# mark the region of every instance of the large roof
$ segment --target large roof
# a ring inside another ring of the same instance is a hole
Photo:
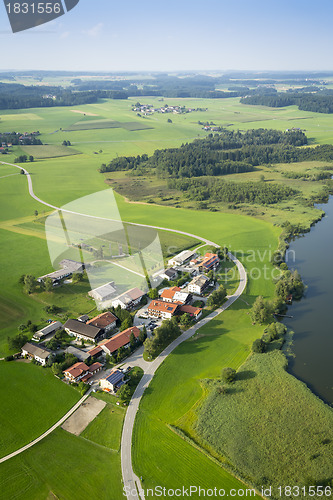
[[[196,285],[201,287],[208,283],[211,280],[204,275],[198,275],[200,276],[196,276],[190,283],[190,285]]]
[[[37,332],[35,333],[40,333],[43,335],[47,335],[63,327],[63,324],[59,321],[55,321],[45,327]]]
[[[106,327],[113,323],[117,320],[117,317],[110,312],[104,312],[90,320],[85,324],[90,325],[91,325],[101,329]]]
[[[183,313],[187,313],[190,315],[196,316],[199,315],[202,310],[201,308],[196,307],[189,305],[182,305],[180,308],[180,312]]]
[[[127,305],[136,300],[142,297],[145,293],[139,289],[137,288],[133,288],[113,299],[115,301],[117,300],[121,302],[126,305]]]
[[[119,370],[114,370],[116,371],[111,372],[109,376],[106,377],[106,379],[110,384],[114,385],[121,381],[124,377],[124,373]]]
[[[22,351],[27,351],[30,355],[39,357],[41,359],[46,359],[50,355],[51,351],[45,348],[42,348],[35,344],[31,342],[28,342],[22,347]]]
[[[68,374],[74,378],[76,378],[80,376],[84,373],[89,371],[89,367],[84,363],[82,362],[78,362],[80,363],[76,363],[69,368],[65,370],[64,371],[65,374]]]
[[[114,286],[114,282],[110,282],[106,284],[92,290],[88,293],[90,294],[98,297],[98,299],[103,301],[104,300],[108,298],[112,295],[116,293],[116,289]]]
[[[178,304],[177,304],[170,302],[166,302],[158,300],[152,300],[148,307],[148,310],[154,311],[165,312],[169,313],[174,314],[177,308],[178,308]]]
[[[64,259],[59,263],[60,267],[65,268],[63,269],[68,269],[71,273],[80,271],[81,269],[85,267],[85,264],[81,262],[79,262],[69,259]]]
[[[121,347],[125,346],[126,345],[130,342],[131,333],[133,333],[136,339],[137,338],[139,337],[140,331],[137,327],[133,326],[133,327],[127,329],[115,335],[110,339],[104,341],[100,344],[99,345],[106,348],[108,350],[112,353],[116,351]]]
[[[83,362],[87,360],[90,356],[90,354],[89,353],[77,348],[78,347],[72,346],[68,346],[65,350],[66,353],[68,353],[72,354],[77,357],[79,361]]]
[[[64,328],[69,330],[75,333],[83,335],[92,339],[95,339],[101,333],[101,329],[94,326],[88,325],[84,323],[74,319],[70,319],[65,323]]]

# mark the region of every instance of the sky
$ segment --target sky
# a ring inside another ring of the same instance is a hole
[[[1,49],[0,70],[16,69],[21,70],[30,69],[116,72],[120,71],[261,70],[333,70],[333,28],[333,2],[329,0],[318,2],[303,0],[274,0],[167,0],[83,0],[71,11],[54,21],[20,33],[12,34],[4,5],[0,0],[0,37]]]

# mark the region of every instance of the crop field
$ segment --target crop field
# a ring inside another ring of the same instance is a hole
[[[65,146],[59,145],[42,145],[34,146],[24,146],[21,148],[25,154],[34,156],[34,158],[39,159],[45,159],[49,158],[69,156],[74,155],[81,154],[81,152],[73,148]]]
[[[311,485],[320,478],[320,484],[325,484],[333,476],[333,410],[315,397],[305,385],[285,371],[285,357],[280,351],[274,350],[264,354],[254,354],[244,364],[239,371],[235,382],[230,386],[229,393],[220,396],[213,387],[199,414],[197,431],[202,439],[220,455],[225,457],[254,484],[263,484],[264,477],[267,485],[277,486],[282,485],[303,485],[312,479]]]
[[[19,362],[0,362],[0,370],[2,383],[0,389],[2,402],[1,415],[1,428],[0,455],[4,456],[21,447],[40,435],[50,427],[70,409],[80,398],[79,393],[54,377],[51,371],[31,363]]]
[[[70,500],[77,500],[79,488],[81,498],[99,498],[105,500],[119,500],[122,496],[120,460],[119,454],[105,447],[83,438],[75,436],[61,429],[57,429],[56,431],[23,454],[16,457],[1,465],[1,477],[0,481],[1,497],[6,499],[13,498],[20,500],[52,499],[56,498]],[[80,463],[78,466],[78,457],[80,457]]]

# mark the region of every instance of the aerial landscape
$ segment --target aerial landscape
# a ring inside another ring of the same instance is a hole
[[[0,416],[0,500],[106,500],[162,498],[333,498],[333,398],[331,313],[333,268],[331,263],[333,196],[333,69],[329,55],[332,41],[328,4],[316,10],[312,4],[268,6],[257,0],[251,6],[242,0],[238,6],[212,0],[205,4],[172,1],[167,12],[150,1],[113,6],[105,0],[96,5],[87,0],[44,3],[3,2],[0,34],[6,47],[11,46],[15,58],[5,51],[0,69],[0,361],[2,408]],[[219,16],[228,16],[229,26],[220,24]]]

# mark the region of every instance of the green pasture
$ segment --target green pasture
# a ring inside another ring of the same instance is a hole
[[[0,370],[2,383],[0,389],[2,404],[0,421],[1,425],[0,454],[4,456],[23,446],[44,432],[61,418],[80,398],[79,393],[59,380],[47,369],[30,363],[20,362],[7,362],[1,361]]]
[[[113,450],[119,452],[120,448],[122,428],[126,412],[125,408],[108,403],[102,411],[86,428],[81,434],[81,437]]]
[[[197,432],[205,444],[213,448],[221,456],[225,457],[254,484],[262,485],[265,477],[265,483],[274,487],[289,485],[324,484],[333,477],[333,410],[313,395],[306,385],[285,371],[286,359],[280,351],[275,350],[264,354],[253,354],[241,367],[233,384],[229,386],[229,393],[220,396],[213,387],[199,414]]]
[[[31,155],[36,159],[43,159],[57,157],[61,157],[75,155],[80,154],[80,151],[73,148],[67,146],[57,145],[40,145],[36,146],[30,145],[28,146],[21,146],[24,153],[30,156]]]
[[[115,452],[81,437],[77,437],[61,429],[57,430],[38,444],[22,454],[1,465],[0,487],[1,489],[0,498],[5,499],[29,500],[46,499],[55,499],[78,500],[78,491],[81,498],[108,500],[119,500],[122,496],[120,460],[119,454]]]

